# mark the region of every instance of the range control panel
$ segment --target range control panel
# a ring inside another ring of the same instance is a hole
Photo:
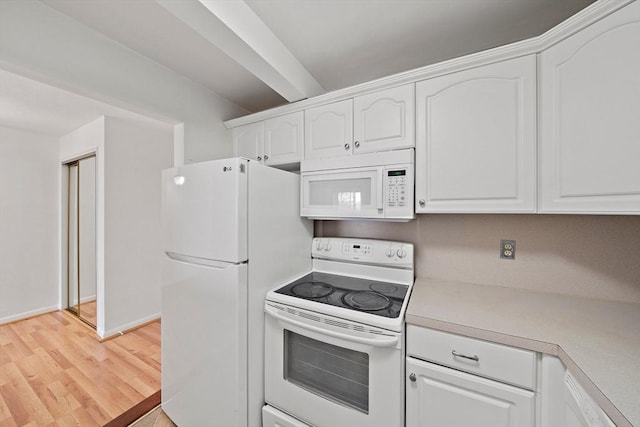
[[[409,243],[367,239],[345,238],[314,238],[312,246],[312,258],[328,259],[340,261],[356,262],[386,266],[392,266],[408,268],[413,268],[414,258],[413,245]]]

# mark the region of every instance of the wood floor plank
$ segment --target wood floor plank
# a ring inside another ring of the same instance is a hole
[[[33,389],[18,367],[15,363],[6,364],[2,369],[9,379],[10,383],[17,394],[17,398],[22,402],[28,402],[28,405],[21,405],[27,412],[29,421],[34,421],[40,425],[45,425],[54,421],[54,419]],[[9,409],[13,414],[12,403],[9,403]]]
[[[54,312],[22,321],[0,326],[0,427],[17,426],[93,426],[106,424],[141,404],[160,391],[160,322],[156,321],[137,330],[101,343],[92,331],[78,320],[61,312]]]

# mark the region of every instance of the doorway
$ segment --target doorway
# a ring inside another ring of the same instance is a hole
[[[67,310],[95,329],[97,316],[97,281],[96,258],[96,158],[93,154],[65,164],[67,172],[66,207],[67,214],[66,231],[67,242],[66,273],[67,280],[66,305]]]

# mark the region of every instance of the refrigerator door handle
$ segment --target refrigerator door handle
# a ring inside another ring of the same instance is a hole
[[[246,262],[237,263],[233,263],[215,260],[204,258],[189,256],[167,251],[166,255],[170,258],[177,261],[200,265],[220,269],[224,269],[234,265],[242,264]]]

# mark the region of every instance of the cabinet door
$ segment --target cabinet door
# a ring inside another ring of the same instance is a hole
[[[542,212],[640,213],[640,2],[634,2],[624,8],[584,29],[540,54],[541,88],[541,179],[540,199]]]
[[[263,152],[264,130],[264,122],[258,122],[238,127],[233,129],[234,155],[238,157],[244,157],[249,159],[262,161]]]
[[[279,165],[293,163],[298,163],[302,160],[303,140],[303,112],[302,111],[274,118],[265,121],[264,159],[266,164],[271,165]]]
[[[417,83],[416,208],[417,213],[438,212],[535,212],[536,180],[536,56],[531,55],[439,77]]]
[[[534,423],[534,393],[529,391],[408,357],[406,367],[406,427],[432,427],[455,426],[495,427],[532,427]]]
[[[414,84],[409,84],[354,98],[354,154],[414,147],[415,143],[415,101]]]
[[[353,100],[346,100],[305,110],[305,126],[304,159],[310,159],[337,157],[350,155],[352,150],[353,134]]]

